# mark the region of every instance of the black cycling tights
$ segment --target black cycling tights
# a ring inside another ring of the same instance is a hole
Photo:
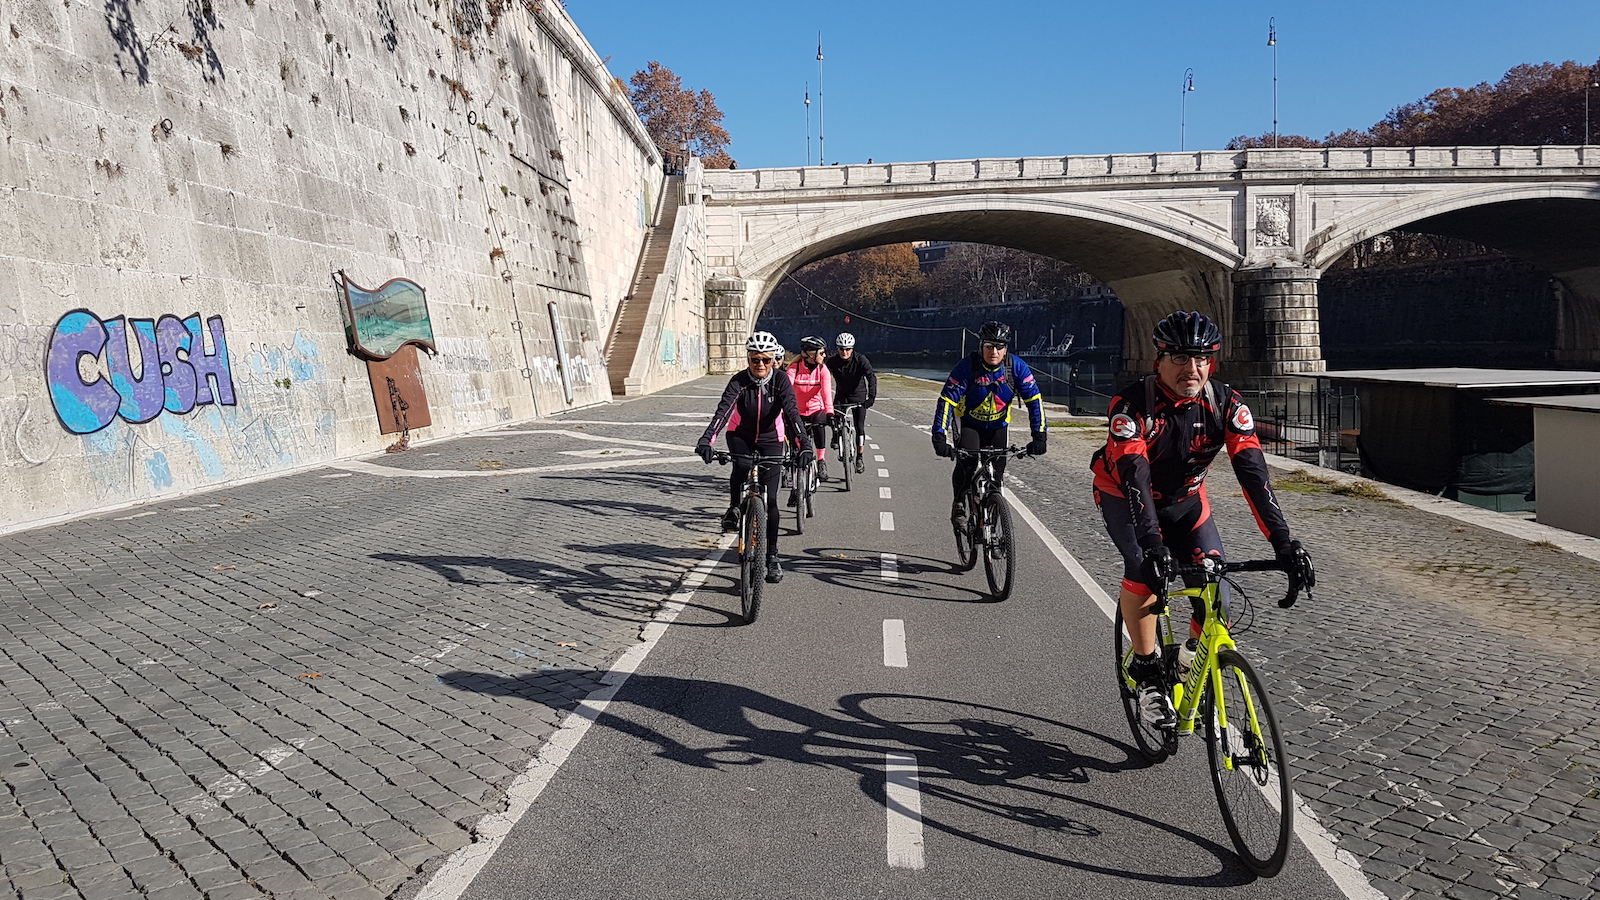
[[[780,467],[777,463],[762,467],[760,479],[767,493],[767,556],[776,556],[779,527],[779,507],[778,503]],[[764,456],[783,456],[784,445],[777,442],[753,444],[746,439],[729,432],[726,436],[729,452],[737,456],[755,453]],[[735,459],[732,464],[730,484],[730,506],[737,509],[742,502],[744,486],[752,463],[747,460]]]

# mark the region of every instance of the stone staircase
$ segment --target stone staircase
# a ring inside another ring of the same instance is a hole
[[[613,395],[624,395],[624,383],[636,358],[657,280],[663,275],[683,191],[684,176],[673,175],[666,178],[656,222],[647,234],[629,294],[622,301],[606,349],[605,360]]]

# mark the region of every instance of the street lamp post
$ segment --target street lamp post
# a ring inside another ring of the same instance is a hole
[[[1591,71],[1591,76],[1585,90],[1585,115],[1584,142],[1585,146],[1592,143],[1590,127],[1590,92],[1595,89],[1600,89],[1600,65]]]
[[[807,156],[807,166],[811,166],[811,140],[810,127],[809,108],[811,104],[809,97],[809,87],[807,83],[804,102],[805,106],[806,126]]]
[[[819,150],[818,165],[826,165],[825,154],[825,135],[824,116],[825,110],[823,88],[823,64],[824,56],[822,50],[821,38],[819,30],[818,45],[816,57],[818,62],[819,78],[819,120],[818,143]]]
[[[1272,52],[1273,62],[1273,147],[1278,148],[1278,80],[1275,17],[1269,17],[1269,35],[1268,46],[1273,48]]]
[[[1181,93],[1180,144],[1180,151],[1186,150],[1186,105],[1187,93],[1194,91],[1192,72],[1192,67],[1185,70]]]

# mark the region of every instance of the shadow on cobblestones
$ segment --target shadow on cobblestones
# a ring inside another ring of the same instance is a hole
[[[1122,740],[1066,723],[1010,709],[909,694],[863,693],[839,697],[836,714],[815,711],[742,686],[710,681],[636,674],[596,723],[657,747],[656,757],[711,771],[780,761],[839,769],[856,776],[861,792],[877,804],[885,804],[883,752],[902,747],[917,755],[920,790],[966,813],[976,813],[1058,835],[1084,852],[1063,856],[1007,842],[927,814],[940,804],[923,805],[924,825],[993,849],[1074,869],[1159,884],[1198,887],[1231,887],[1254,880],[1236,861],[1232,849],[1186,829],[1081,796],[1072,789],[1098,777],[1148,767]],[[1092,823],[1121,819],[1132,825],[1164,831],[1216,858],[1218,869],[1206,875],[1180,876],[1156,869],[1139,873],[1085,862],[1097,855],[1091,842],[1104,836],[1106,830]],[[524,679],[460,670],[440,674],[448,687],[506,698],[541,700],[528,692]],[[646,722],[660,720],[659,713],[676,719],[704,740],[693,745]],[[1060,813],[1064,806],[1081,810],[1081,818]],[[629,707],[652,714],[629,715]]]

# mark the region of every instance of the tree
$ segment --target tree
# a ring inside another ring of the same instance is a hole
[[[630,78],[630,99],[651,137],[665,157],[672,159],[681,155],[680,145],[687,145],[687,151],[700,157],[707,168],[736,168],[736,163],[724,150],[732,140],[721,124],[723,116],[710,90],[695,91],[684,88],[680,77],[658,61],[649,61],[646,69],[638,71]]]

